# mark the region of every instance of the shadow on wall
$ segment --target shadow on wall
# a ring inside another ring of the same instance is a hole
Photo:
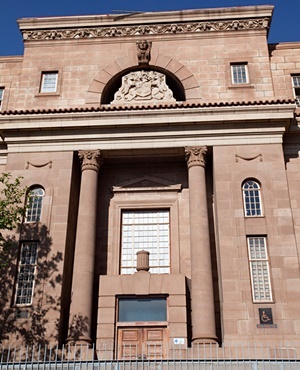
[[[34,291],[33,304],[29,306],[21,307],[16,307],[14,303],[15,285],[17,276],[20,242],[13,236],[7,236],[5,242],[5,246],[0,252],[0,331],[0,343],[3,344],[9,340],[10,344],[20,344],[28,346],[46,345],[52,342],[58,342],[60,322],[58,318],[55,320],[54,327],[47,331],[47,325],[49,322],[48,315],[52,313],[56,317],[60,317],[56,312],[60,311],[60,300],[55,293],[57,289],[62,283],[62,276],[59,272],[58,266],[63,259],[62,252],[52,253],[52,239],[46,226],[38,224],[24,224],[20,226],[20,241],[38,241],[37,266]],[[61,291],[60,287],[57,291]]]

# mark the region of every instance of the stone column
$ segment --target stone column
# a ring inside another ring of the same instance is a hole
[[[216,334],[213,287],[211,260],[209,231],[207,205],[206,183],[205,176],[205,158],[207,151],[207,147],[186,147],[185,150],[188,169],[189,188],[190,226],[191,264],[191,297],[192,319],[192,339],[194,343],[211,343],[217,340]]]
[[[97,190],[98,174],[101,163],[101,155],[99,150],[93,151],[79,151],[78,155],[81,161],[81,168],[82,172],[80,194],[78,214],[73,275],[70,313],[69,334],[68,341],[78,343],[91,343],[91,328],[92,310],[93,292],[96,233]]]

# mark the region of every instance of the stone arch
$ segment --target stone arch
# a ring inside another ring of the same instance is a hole
[[[158,55],[158,57],[148,66],[170,75],[172,75],[180,82],[184,90],[185,96],[185,100],[189,101],[202,98],[198,82],[193,74],[186,66],[170,57]],[[91,83],[87,92],[86,99],[86,104],[95,106],[104,100],[102,95],[108,83],[114,80],[113,79],[127,71],[138,68],[140,67],[127,56],[122,58],[118,59],[101,70]]]

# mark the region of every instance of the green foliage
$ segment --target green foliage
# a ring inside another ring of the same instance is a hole
[[[25,214],[26,208],[24,204],[24,197],[27,189],[21,186],[21,177],[13,178],[10,173],[4,173],[0,175],[0,234],[0,249],[5,240],[1,232],[5,230],[11,230],[17,227],[22,220]]]

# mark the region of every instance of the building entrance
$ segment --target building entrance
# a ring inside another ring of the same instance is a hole
[[[123,327],[118,329],[118,340],[117,347],[118,359],[129,360],[134,360],[145,359],[149,360],[159,358],[166,358],[166,347],[168,336],[166,327]]]

